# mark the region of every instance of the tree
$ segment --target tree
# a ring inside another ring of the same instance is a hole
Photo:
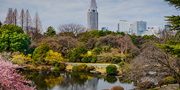
[[[164,1],[169,2],[169,4],[173,6],[174,5],[176,9],[180,9],[180,1],[178,0],[166,0]]]
[[[17,10],[16,8],[13,13],[13,25],[17,26],[18,15]]]
[[[25,18],[24,8],[23,10],[22,8],[20,15],[20,22],[19,22],[22,29],[24,30]]]
[[[62,33],[67,32],[71,32],[75,34],[73,35],[78,35],[76,34],[81,33],[87,31],[87,30],[83,25],[70,23],[71,24],[63,24],[58,27],[59,32]]]
[[[13,12],[12,8],[9,8],[7,16],[5,22],[4,20],[4,24],[11,25],[13,24]]]
[[[23,33],[25,32],[21,29],[22,28],[14,25],[3,25],[0,29],[0,51],[5,51],[12,52],[16,51],[25,52],[29,46],[30,44],[30,37]]]
[[[45,63],[46,65],[45,60],[44,58],[45,58],[47,53],[50,49],[49,43],[46,42],[48,41],[42,41],[40,46],[38,47],[34,50],[32,58],[34,59],[33,63],[37,65]]]
[[[36,12],[33,22],[34,26],[34,28],[32,28],[32,38],[33,40],[39,38],[42,30],[42,27],[40,19],[38,15],[38,12]]]
[[[30,35],[31,28],[32,26],[31,27],[32,23],[32,20],[28,10],[27,10],[24,18],[25,20],[25,26],[24,30],[26,34]]]
[[[1,55],[0,58],[0,69],[1,67],[0,72],[0,79],[1,77],[0,84],[0,89],[2,90],[6,90],[17,89],[17,90],[19,89],[26,90],[24,89],[33,90],[36,88],[34,87],[30,87],[26,84],[30,84],[31,82],[26,80],[25,78],[24,80],[24,77],[20,75],[20,73],[15,69],[17,68],[21,68],[21,67],[17,65],[13,65],[11,62],[7,61],[5,61],[1,60]]]
[[[125,76],[130,77],[135,80],[137,80],[137,82],[141,82],[143,78],[148,81],[153,77],[153,80],[158,81],[166,77],[167,76],[173,76],[180,84],[180,73],[179,71],[180,67],[180,63],[178,58],[174,57],[171,57],[173,56],[169,54],[171,53],[166,53],[162,50],[168,50],[169,51],[171,49],[166,49],[168,48],[161,50],[163,49],[160,49],[162,46],[158,46],[159,44],[155,45],[151,43],[146,43],[144,47],[143,45],[144,48],[142,48],[142,52],[131,62],[130,71],[127,72]],[[177,48],[176,52],[179,52],[179,48],[175,47]],[[155,72],[154,74],[150,74],[151,71]]]
[[[49,36],[52,37],[56,34],[56,33],[55,29],[51,26],[50,25],[47,29],[47,30],[44,34]]]
[[[0,23],[0,29],[2,25],[2,24],[1,20]]]
[[[180,22],[180,17],[178,14],[177,16],[173,15],[171,16],[164,16],[169,19],[165,20],[169,22],[168,23],[172,24],[171,25],[170,27],[174,30],[180,30],[180,24],[179,20]],[[178,0],[164,0],[170,4],[170,5],[175,6],[176,9],[179,10],[180,10],[180,1]]]

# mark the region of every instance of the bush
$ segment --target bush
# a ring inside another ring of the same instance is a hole
[[[65,70],[66,68],[66,67],[65,63],[61,63],[59,67],[60,70]]]
[[[115,76],[107,75],[106,78],[107,82],[113,84],[117,82],[117,78]]]
[[[86,72],[90,72],[90,68],[88,67],[86,67]]]
[[[139,83],[138,86],[139,88],[144,89],[148,89],[154,87],[154,82],[150,81],[146,81],[146,82]]]
[[[78,66],[73,66],[72,71],[76,71],[74,72],[78,71]]]
[[[163,81],[164,80],[160,80],[159,79],[158,84],[160,87],[164,84]]]
[[[86,70],[87,65],[85,64],[81,64],[79,65],[78,66],[78,71],[81,72],[87,71]]]
[[[176,80],[171,76],[167,77],[163,80],[164,85],[165,84],[172,84],[177,83],[177,80]]]
[[[83,46],[80,46],[78,47],[72,51],[68,53],[67,58],[68,58],[70,62],[81,62],[81,59],[84,58],[80,56],[83,54],[86,54],[87,53],[87,49]]]
[[[117,68],[115,65],[108,65],[106,68],[106,72],[108,75],[112,75],[116,74]]]

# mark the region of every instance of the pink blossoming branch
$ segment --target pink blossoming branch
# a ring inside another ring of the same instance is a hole
[[[30,84],[31,82],[26,80],[23,76],[20,75],[16,69],[17,68],[21,68],[21,67],[17,65],[13,65],[11,62],[2,60],[0,55],[0,90],[34,90],[35,88],[36,87],[31,87],[27,85],[24,84]]]

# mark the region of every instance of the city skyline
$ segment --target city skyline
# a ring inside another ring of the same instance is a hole
[[[108,29],[113,31],[117,31],[117,24],[120,19],[127,20],[131,23],[135,22],[136,21],[146,21],[148,27],[155,26],[163,27],[166,24],[164,20],[165,20],[164,16],[178,15],[179,13],[174,7],[170,7],[167,2],[164,2],[164,0],[158,0],[154,1],[150,0],[125,0],[127,1],[121,0],[105,0],[107,1],[100,0],[96,0],[98,8],[99,16],[99,29],[102,27],[108,27]],[[9,8],[13,8],[13,9],[17,8],[19,15],[22,8],[25,10],[28,9],[30,13],[32,20],[35,15],[36,10],[39,14],[40,20],[41,20],[43,29],[50,27],[48,26],[52,26],[56,29],[57,29],[59,25],[63,24],[72,23],[81,24],[86,27],[87,27],[87,10],[89,7],[90,0],[65,0],[67,1],[59,0],[50,0],[52,1],[46,0],[33,0],[29,1],[25,0],[1,0],[0,7],[1,5],[0,12],[0,19],[2,23],[5,19]]]

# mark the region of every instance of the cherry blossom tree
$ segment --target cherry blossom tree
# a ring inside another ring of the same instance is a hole
[[[1,57],[0,55],[0,69],[1,67],[0,72],[0,90],[34,90],[35,88],[36,87],[31,87],[27,85],[24,84],[30,84],[31,82],[26,80],[23,76],[20,75],[16,69],[17,68],[21,68],[21,67],[17,65],[13,65],[11,62],[2,60]]]

